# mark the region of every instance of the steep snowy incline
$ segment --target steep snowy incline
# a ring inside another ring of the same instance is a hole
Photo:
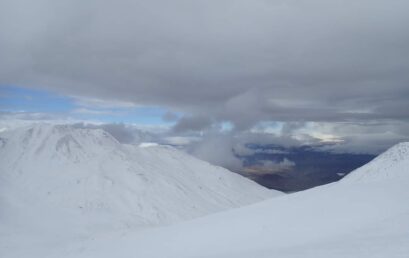
[[[73,233],[77,230],[83,233],[125,228],[135,228],[172,223],[201,216],[226,209],[248,204],[281,194],[264,188],[249,180],[222,168],[216,167],[169,147],[158,146],[145,148],[123,145],[117,142],[111,135],[100,129],[77,129],[67,125],[50,125],[41,124],[0,133],[0,227],[17,226],[12,233],[29,228],[36,230],[63,235],[64,231]]]
[[[402,142],[392,147],[369,163],[353,171],[343,178],[342,182],[348,183],[353,182],[359,181],[364,182],[382,180],[396,180],[400,178],[405,179],[403,178],[409,179],[409,142]]]
[[[359,180],[346,179],[345,182],[334,183],[305,191],[270,199],[256,204],[200,218],[179,224],[137,232],[128,232],[124,234],[111,235],[59,248],[51,248],[51,250],[37,250],[39,254],[46,253],[53,255],[64,253],[61,257],[78,258],[98,257],[103,258],[115,257],[128,258],[136,257],[153,258],[189,258],[193,257],[210,258],[245,258],[249,257],[314,258],[407,258],[409,253],[409,175],[407,143],[396,146],[362,168],[351,173],[351,178],[357,177]]]

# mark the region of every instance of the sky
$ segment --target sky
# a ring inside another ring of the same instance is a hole
[[[286,144],[313,144],[323,142],[334,143],[327,148],[334,151],[378,153],[398,142],[409,140],[409,29],[409,1],[365,0],[352,1],[322,0],[285,0],[187,1],[139,0],[100,1],[4,0],[0,2],[0,105],[2,118],[35,119],[53,119],[135,124],[151,128],[165,128],[173,139],[197,139],[211,150],[223,145],[227,152],[236,144],[251,141]]]
[[[124,103],[108,101],[102,101],[98,99],[94,99],[70,96],[55,93],[55,92],[46,90],[13,86],[0,86],[0,110],[10,115],[14,113],[23,114],[27,114],[27,118],[31,114],[44,114],[44,119],[61,118],[82,121],[89,121],[111,123],[132,123],[144,125],[160,125],[169,126],[169,121],[163,118],[167,111],[163,108],[151,106],[140,106],[130,103]]]

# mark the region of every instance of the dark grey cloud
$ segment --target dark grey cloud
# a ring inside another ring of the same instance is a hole
[[[174,122],[178,120],[179,116],[176,114],[172,112],[167,112],[163,115],[162,119],[167,122]]]
[[[212,121],[209,117],[205,116],[196,116],[188,117],[190,116],[185,116],[181,118],[180,118],[176,124],[174,125],[173,130],[176,133],[180,133],[192,131],[201,131],[207,129],[208,129],[213,125]]]
[[[2,0],[0,7],[0,84],[40,87],[72,95],[132,103],[167,107],[170,111],[185,114],[174,127],[175,132],[209,129],[211,124],[230,120],[238,131],[245,131],[263,121],[284,121],[291,125],[284,128],[282,133],[292,133],[299,126],[312,121],[323,123],[380,123],[393,126],[403,132],[395,138],[403,139],[409,135],[397,121],[409,121],[409,33],[407,27],[409,23],[409,1],[365,0],[359,1],[293,0],[184,1],[139,1],[123,0],[112,2],[102,1]],[[341,136],[351,139],[346,127]]]

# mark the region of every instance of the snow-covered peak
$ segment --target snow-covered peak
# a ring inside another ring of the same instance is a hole
[[[18,162],[27,159],[39,159],[40,157],[46,159],[65,159],[78,162],[87,160],[92,155],[98,155],[104,149],[112,149],[118,147],[119,143],[108,133],[100,129],[81,129],[75,128],[71,125],[57,125],[40,123],[29,126],[22,127],[17,129],[4,132],[0,136],[3,143],[0,152],[2,155],[2,159],[6,159],[10,161]]]
[[[46,209],[48,218],[52,220],[61,216],[61,212],[70,214],[67,219],[83,228],[97,225],[107,227],[141,226],[165,224],[201,216],[210,213],[255,202],[279,194],[277,191],[270,191],[245,178],[224,169],[199,160],[187,154],[170,147],[159,146],[147,148],[121,144],[107,132],[101,129],[82,129],[67,125],[36,124],[32,126],[7,131],[0,134],[0,198],[12,206],[25,207],[22,212],[4,208],[1,209],[13,216],[17,214],[42,214]]]
[[[394,178],[405,179],[409,179],[409,142],[404,142],[397,144],[392,147],[367,164],[353,171],[344,178],[342,182],[369,181],[382,180],[386,180]]]

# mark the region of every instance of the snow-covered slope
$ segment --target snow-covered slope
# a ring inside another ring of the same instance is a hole
[[[128,231],[121,234],[117,233],[55,247],[51,246],[47,249],[41,248],[34,248],[37,257],[65,257],[76,258],[95,257],[104,258],[113,257],[130,258],[134,257],[181,258],[185,257],[240,258],[250,257],[311,258],[409,258],[409,175],[407,143],[396,146],[369,164],[353,172],[344,182],[336,183],[293,194],[283,196],[245,207],[211,215],[179,224],[140,231]]]
[[[87,236],[67,239],[63,237],[53,238],[40,231],[29,228],[33,234],[14,234],[9,228],[0,232],[7,232],[0,241],[0,257],[38,257],[85,258],[93,257],[106,258],[116,257],[125,258],[143,257],[148,258],[182,258],[186,257],[219,258],[271,257],[292,258],[407,258],[409,253],[409,206],[407,202],[409,195],[408,143],[402,143],[392,148],[375,160],[353,172],[342,181],[289,195],[284,195],[240,208],[214,214],[177,224],[140,230],[131,229],[116,231],[93,232],[92,237]],[[8,218],[7,213],[1,213],[0,220],[11,222],[6,224],[13,229],[23,228],[20,221],[13,218]],[[1,207],[9,207],[0,198]],[[64,223],[61,230],[70,230]],[[92,218],[98,218],[99,210]],[[44,235],[41,241],[37,240],[39,236]],[[156,152],[157,148],[147,149]],[[165,152],[174,150],[160,149]],[[59,234],[52,228],[54,235]],[[48,227],[42,226],[42,231]]]
[[[355,170],[342,179],[343,182],[353,182],[357,181],[366,182],[384,180],[398,180],[400,177],[404,180],[409,178],[409,142],[402,142],[392,147],[369,163]]]
[[[280,194],[279,192],[268,190],[247,179],[223,169],[199,160],[170,147],[158,146],[144,148],[120,144],[108,133],[99,129],[80,129],[65,125],[55,125],[40,124],[0,133],[0,241],[21,234],[26,230],[38,235],[45,234],[64,237],[82,235],[114,229],[134,228],[167,224],[197,217],[207,214],[252,203]]]

